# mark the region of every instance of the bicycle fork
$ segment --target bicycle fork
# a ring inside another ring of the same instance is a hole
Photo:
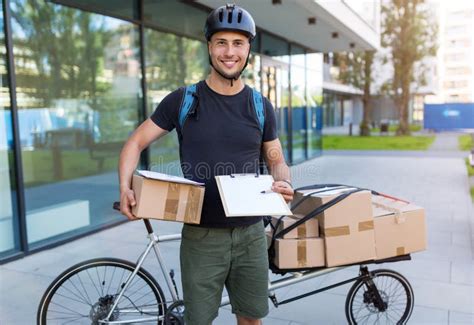
[[[373,281],[373,277],[366,266],[361,266],[360,270],[362,278],[365,278],[365,283],[367,290],[364,294],[363,299],[364,303],[368,304],[372,303],[380,312],[385,312],[388,307],[388,302],[384,301],[377,287]]]

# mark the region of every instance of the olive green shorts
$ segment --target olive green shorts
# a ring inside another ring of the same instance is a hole
[[[230,228],[207,228],[183,225],[180,254],[183,292],[185,307],[185,322],[189,325],[209,325],[217,317],[224,285],[228,292],[233,314],[253,319],[260,319],[268,315],[268,262],[266,242],[264,231],[263,221],[249,226]]]

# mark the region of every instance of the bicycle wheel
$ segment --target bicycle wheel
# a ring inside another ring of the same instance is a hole
[[[414,306],[414,295],[410,284],[402,275],[394,271],[385,269],[371,271],[372,277],[372,281],[375,287],[370,285],[368,279],[360,279],[355,282],[351,288],[346,299],[345,310],[347,320],[351,324],[405,324],[410,317]],[[377,299],[377,290],[380,297],[382,301]]]
[[[37,323],[41,325],[64,324],[100,324],[99,320],[106,318],[112,307],[115,299],[118,295],[135,268],[135,264],[124,260],[112,258],[100,258],[82,262],[71,267],[58,276],[50,285],[41,299],[37,315]],[[136,275],[124,293],[109,320],[118,321],[124,321],[124,324],[137,322],[149,324],[161,324],[166,310],[165,298],[161,289],[152,276],[145,270],[141,268]]]

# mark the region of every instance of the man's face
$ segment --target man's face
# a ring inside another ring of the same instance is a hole
[[[250,49],[250,45],[248,37],[240,33],[228,31],[223,31],[213,34],[208,44],[209,53],[214,69],[218,70],[220,73],[228,78],[238,78],[239,74],[244,66]]]

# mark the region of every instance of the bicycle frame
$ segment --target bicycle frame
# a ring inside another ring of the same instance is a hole
[[[172,302],[179,301],[178,293],[162,255],[158,246],[159,243],[180,240],[182,235],[178,234],[157,236],[153,231],[149,220],[144,219],[145,225],[148,231],[148,235],[149,241],[144,251],[138,258],[135,269],[126,281],[123,287],[115,299],[113,305],[106,318],[98,322],[102,324],[122,324],[138,322],[160,320],[160,317],[151,317],[133,320],[121,321],[109,321],[113,313],[124,293],[143,264],[152,249],[154,252],[172,298]],[[275,295],[274,290],[282,288],[346,268],[353,265],[338,266],[338,267],[323,268],[315,270],[291,273],[289,276],[270,282],[268,287],[269,297],[274,305],[277,306],[284,304],[328,290],[357,280],[366,277],[371,277],[370,273],[365,265],[359,264],[360,266],[360,272],[359,276],[340,282],[297,296],[278,302]],[[221,301],[220,307],[230,304],[229,296],[224,296]]]

